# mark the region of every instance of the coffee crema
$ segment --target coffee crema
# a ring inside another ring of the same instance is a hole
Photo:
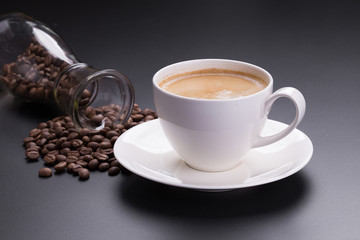
[[[254,75],[242,72],[224,69],[211,68],[178,74],[172,76],[160,82],[159,86],[163,89],[171,93],[185,97],[203,99],[227,99],[248,96],[256,93],[264,89],[269,84],[262,79]]]

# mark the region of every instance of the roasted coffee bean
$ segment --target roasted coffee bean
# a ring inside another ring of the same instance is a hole
[[[34,140],[34,138],[32,137],[27,137],[23,139],[23,143],[26,144],[28,142],[33,142]]]
[[[56,156],[56,161],[58,162],[62,162],[66,161],[67,157],[66,155],[58,154]]]
[[[61,145],[61,148],[71,148],[72,145],[71,142],[67,141],[65,143],[64,141]]]
[[[28,160],[33,161],[37,160],[40,156],[38,149],[34,147],[27,149],[26,154],[26,158],[27,156]]]
[[[80,165],[84,168],[86,168],[88,165],[89,164],[85,161],[81,160],[77,160],[75,163]]]
[[[52,175],[52,169],[48,168],[44,168],[40,169],[38,173],[40,177],[45,177],[43,178],[51,177]]]
[[[108,170],[110,166],[109,163],[105,162],[103,162],[99,164],[98,169],[101,171],[107,171]]]
[[[48,124],[44,122],[38,124],[38,129],[42,129],[48,127]]]
[[[45,164],[50,165],[54,164],[56,161],[56,156],[52,154],[49,154],[45,155],[43,159],[44,159]]]
[[[132,121],[138,122],[142,120],[143,120],[144,116],[141,114],[133,114],[135,115],[131,115],[131,118],[134,120]]]
[[[89,143],[91,140],[92,139],[88,136],[83,136],[82,139],[83,143]]]
[[[60,162],[54,166],[54,168],[56,172],[60,172],[64,171],[67,166],[67,162],[63,161],[61,162]]]
[[[56,150],[49,151],[48,155],[49,154],[55,155],[59,154],[59,151],[55,149]]]
[[[145,122],[152,120],[156,119],[153,117],[155,116],[149,115],[147,115],[144,119]]]
[[[85,155],[80,157],[82,157],[82,159],[79,158],[79,160],[82,160],[88,162],[92,160],[94,158],[90,155]]]
[[[33,137],[34,138],[41,134],[41,130],[36,128],[36,129],[31,130],[30,133],[30,137]]]
[[[79,136],[82,137],[87,136],[89,133],[89,129],[85,128],[82,128],[79,132]]]
[[[37,144],[34,142],[28,142],[25,144],[25,148],[27,149],[33,147],[37,147]]]
[[[155,117],[157,117],[157,115],[154,110],[153,110],[149,108],[145,108],[142,110],[142,114],[145,116],[151,115]]]
[[[117,167],[122,168],[122,165],[116,160],[112,161],[111,160],[110,166],[112,167],[116,166]]]
[[[71,148],[64,148],[60,150],[60,154],[65,155],[67,156],[68,152],[72,151],[69,149]]]
[[[99,165],[99,161],[97,159],[94,159],[90,160],[88,164],[88,168],[91,170],[93,170],[97,169]]]
[[[88,147],[82,147],[79,149],[79,153],[82,155],[88,155],[92,153],[92,149]]]
[[[90,142],[87,144],[87,148],[88,147],[92,149],[92,151],[96,151],[96,149],[98,149],[100,144],[96,142]]]
[[[79,133],[75,132],[72,132],[68,134],[67,139],[68,140],[72,140],[79,137]]]
[[[98,149],[98,152],[102,154],[105,154],[109,156],[109,158],[113,156],[113,149],[112,148],[109,148],[105,149]],[[111,160],[109,159],[108,159],[109,161]]]
[[[36,145],[40,146],[41,147],[45,145],[47,141],[47,139],[45,138],[41,138],[36,141]]]
[[[56,144],[52,143],[49,143],[45,145],[45,148],[49,150],[49,151],[57,149],[56,148]]]
[[[75,164],[72,168],[72,174],[73,172],[76,176],[81,169],[82,169],[82,166],[78,164]]]
[[[119,174],[120,172],[120,168],[116,166],[113,166],[109,168],[108,171],[108,175],[110,176],[114,176]]]
[[[105,117],[101,114],[97,114],[99,115],[95,115],[90,118],[91,122],[92,122],[97,125],[100,125],[102,122],[104,118]]]
[[[110,139],[115,136],[118,137],[119,135],[119,133],[113,130],[111,130],[106,133],[106,138]]]
[[[22,139],[26,150],[26,155],[28,159],[38,159],[41,153],[43,159],[49,170],[41,170],[53,172],[50,167],[54,168],[56,172],[67,170],[68,173],[79,174],[80,171],[84,172],[91,170],[107,171],[109,176],[113,176],[118,175],[120,171],[127,172],[114,157],[113,145],[121,134],[130,128],[146,121],[146,119],[151,120],[157,118],[156,113],[150,109],[144,109],[142,112],[136,103],[132,114],[125,126],[121,124],[114,125],[110,124],[99,130],[82,129],[76,131],[70,117],[60,116],[46,122],[40,123],[37,128],[33,129],[29,132],[29,137]],[[118,107],[114,105],[105,107],[95,108],[85,107],[91,109],[92,116],[97,116],[102,115],[104,122],[114,114],[113,110]],[[42,68],[46,75],[49,69]],[[37,88],[36,84],[30,86]]]
[[[113,146],[118,138],[118,136],[113,136],[110,140],[111,144],[113,144]]]
[[[83,180],[87,180],[89,177],[90,173],[88,169],[84,168],[83,168],[79,170],[78,173],[80,179]]]
[[[94,152],[93,151],[92,156],[100,161],[100,162],[105,161],[109,158],[107,155],[99,152]]]
[[[74,162],[78,161],[78,157],[74,156],[69,156],[66,158],[66,162],[69,163],[76,163]]]
[[[68,173],[72,173],[73,171],[73,167],[77,164],[73,163],[69,163],[67,166],[67,171]]]
[[[104,149],[112,148],[112,145],[110,141],[104,141],[100,143],[99,148]]]
[[[104,137],[104,136],[97,134],[99,135],[94,135],[91,139],[92,142],[96,142],[101,143],[103,141]]]
[[[80,153],[79,152],[75,150],[72,150],[68,152],[67,156],[69,157],[70,156],[74,156],[78,158],[79,156],[80,158]]]
[[[71,141],[71,143],[72,147],[76,149],[76,148],[80,148],[83,144],[83,142],[79,139],[75,139]]]

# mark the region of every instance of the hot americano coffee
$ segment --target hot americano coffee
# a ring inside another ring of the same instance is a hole
[[[159,85],[160,87],[169,92],[174,94],[186,97],[202,99],[225,99],[242,97],[254,94],[264,89],[268,84],[262,79],[256,76],[247,73],[223,69],[211,68],[209,69],[205,69],[174,75],[162,81]]]

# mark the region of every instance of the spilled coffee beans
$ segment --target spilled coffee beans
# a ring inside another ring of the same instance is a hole
[[[137,125],[157,118],[157,114],[149,108],[141,109],[135,103],[132,114],[126,124],[117,124],[113,126],[107,126],[100,130],[92,130],[85,128],[78,130],[75,129],[70,117],[66,116],[60,116],[46,122],[40,123],[37,128],[30,131],[29,136],[23,139],[25,149],[25,155],[29,161],[35,161],[42,157],[45,167],[39,171],[39,177],[51,177],[54,169],[56,173],[67,171],[66,172],[79,176],[80,180],[87,180],[90,175],[90,171],[95,171],[108,172],[108,176],[113,176],[118,175],[123,168],[119,162],[115,159],[113,149],[114,143],[120,135],[132,127]]]

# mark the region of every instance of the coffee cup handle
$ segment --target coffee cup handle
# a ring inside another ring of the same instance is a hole
[[[253,145],[252,148],[261,147],[273,143],[283,138],[292,132],[298,125],[304,117],[306,107],[306,103],[304,97],[300,91],[294,88],[290,87],[285,87],[280,89],[273,93],[265,103],[265,111],[266,117],[270,111],[273,104],[278,98],[285,97],[291,100],[294,104],[296,108],[296,115],[294,119],[290,125],[279,133],[269,136],[263,137],[259,135],[259,136]]]

